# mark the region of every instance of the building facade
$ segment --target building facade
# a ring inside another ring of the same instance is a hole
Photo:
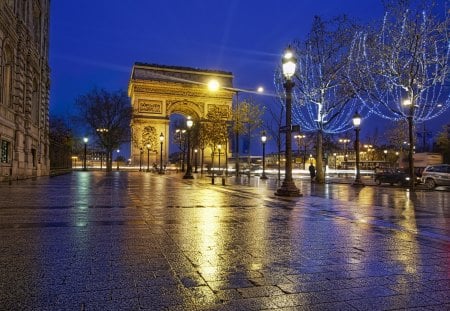
[[[49,92],[50,84],[48,59],[49,51],[49,18],[50,0],[0,0],[0,181],[48,175],[50,166],[49,155]]]

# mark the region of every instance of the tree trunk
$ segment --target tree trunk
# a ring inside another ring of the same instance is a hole
[[[277,164],[278,170],[278,182],[282,181],[281,180],[281,138],[279,135],[278,140],[278,151],[277,158],[278,166]]]
[[[325,182],[324,170],[323,155],[323,134],[322,130],[319,130],[317,135],[316,150],[316,182],[322,184]]]
[[[107,173],[112,171],[112,155],[113,151],[111,150],[107,150],[106,168]]]

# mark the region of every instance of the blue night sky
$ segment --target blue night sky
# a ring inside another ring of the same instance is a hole
[[[192,0],[153,1],[145,0],[79,0],[75,1],[51,1],[51,33],[50,64],[52,72],[51,103],[51,115],[62,115],[68,112],[74,114],[73,104],[76,97],[95,86],[111,90],[126,89],[133,64],[139,62],[229,71],[234,74],[234,86],[238,88],[253,89],[262,84],[268,92],[273,92],[273,73],[280,60],[281,53],[289,42],[298,38],[302,39],[309,30],[314,15],[329,17],[344,13],[358,20],[369,21],[382,16],[382,0],[291,0],[287,1],[269,0],[224,0],[220,1]],[[262,101],[274,102],[272,98],[266,98]]]

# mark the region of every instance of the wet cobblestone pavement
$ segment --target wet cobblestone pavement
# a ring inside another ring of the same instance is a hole
[[[67,175],[0,185],[0,310],[387,310],[391,309],[450,310],[450,191],[418,191],[413,194],[402,188],[374,187],[355,188],[345,184],[312,185],[305,180],[295,180],[305,196],[298,198],[281,198],[274,195],[277,186],[274,181],[263,182],[253,177],[250,183],[229,178],[226,186],[212,185],[210,179],[183,180],[180,174],[163,175],[135,172],[77,172]]]

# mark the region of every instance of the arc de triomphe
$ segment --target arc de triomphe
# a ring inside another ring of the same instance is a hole
[[[140,63],[134,63],[128,89],[128,94],[131,100],[132,109],[131,130],[132,135],[131,150],[132,165],[139,165],[140,160],[146,163],[147,147],[149,143],[152,156],[156,153],[159,160],[160,144],[159,139],[161,132],[164,136],[163,145],[163,164],[168,163],[169,143],[172,139],[169,126],[170,120],[170,115],[175,113],[190,117],[196,122],[201,122],[207,119],[208,111],[218,108],[231,117],[231,109],[234,92],[232,88],[233,76],[230,72],[197,69],[185,67],[159,65]],[[213,92],[208,89],[207,84],[213,79],[217,80],[221,87],[218,91]]]

